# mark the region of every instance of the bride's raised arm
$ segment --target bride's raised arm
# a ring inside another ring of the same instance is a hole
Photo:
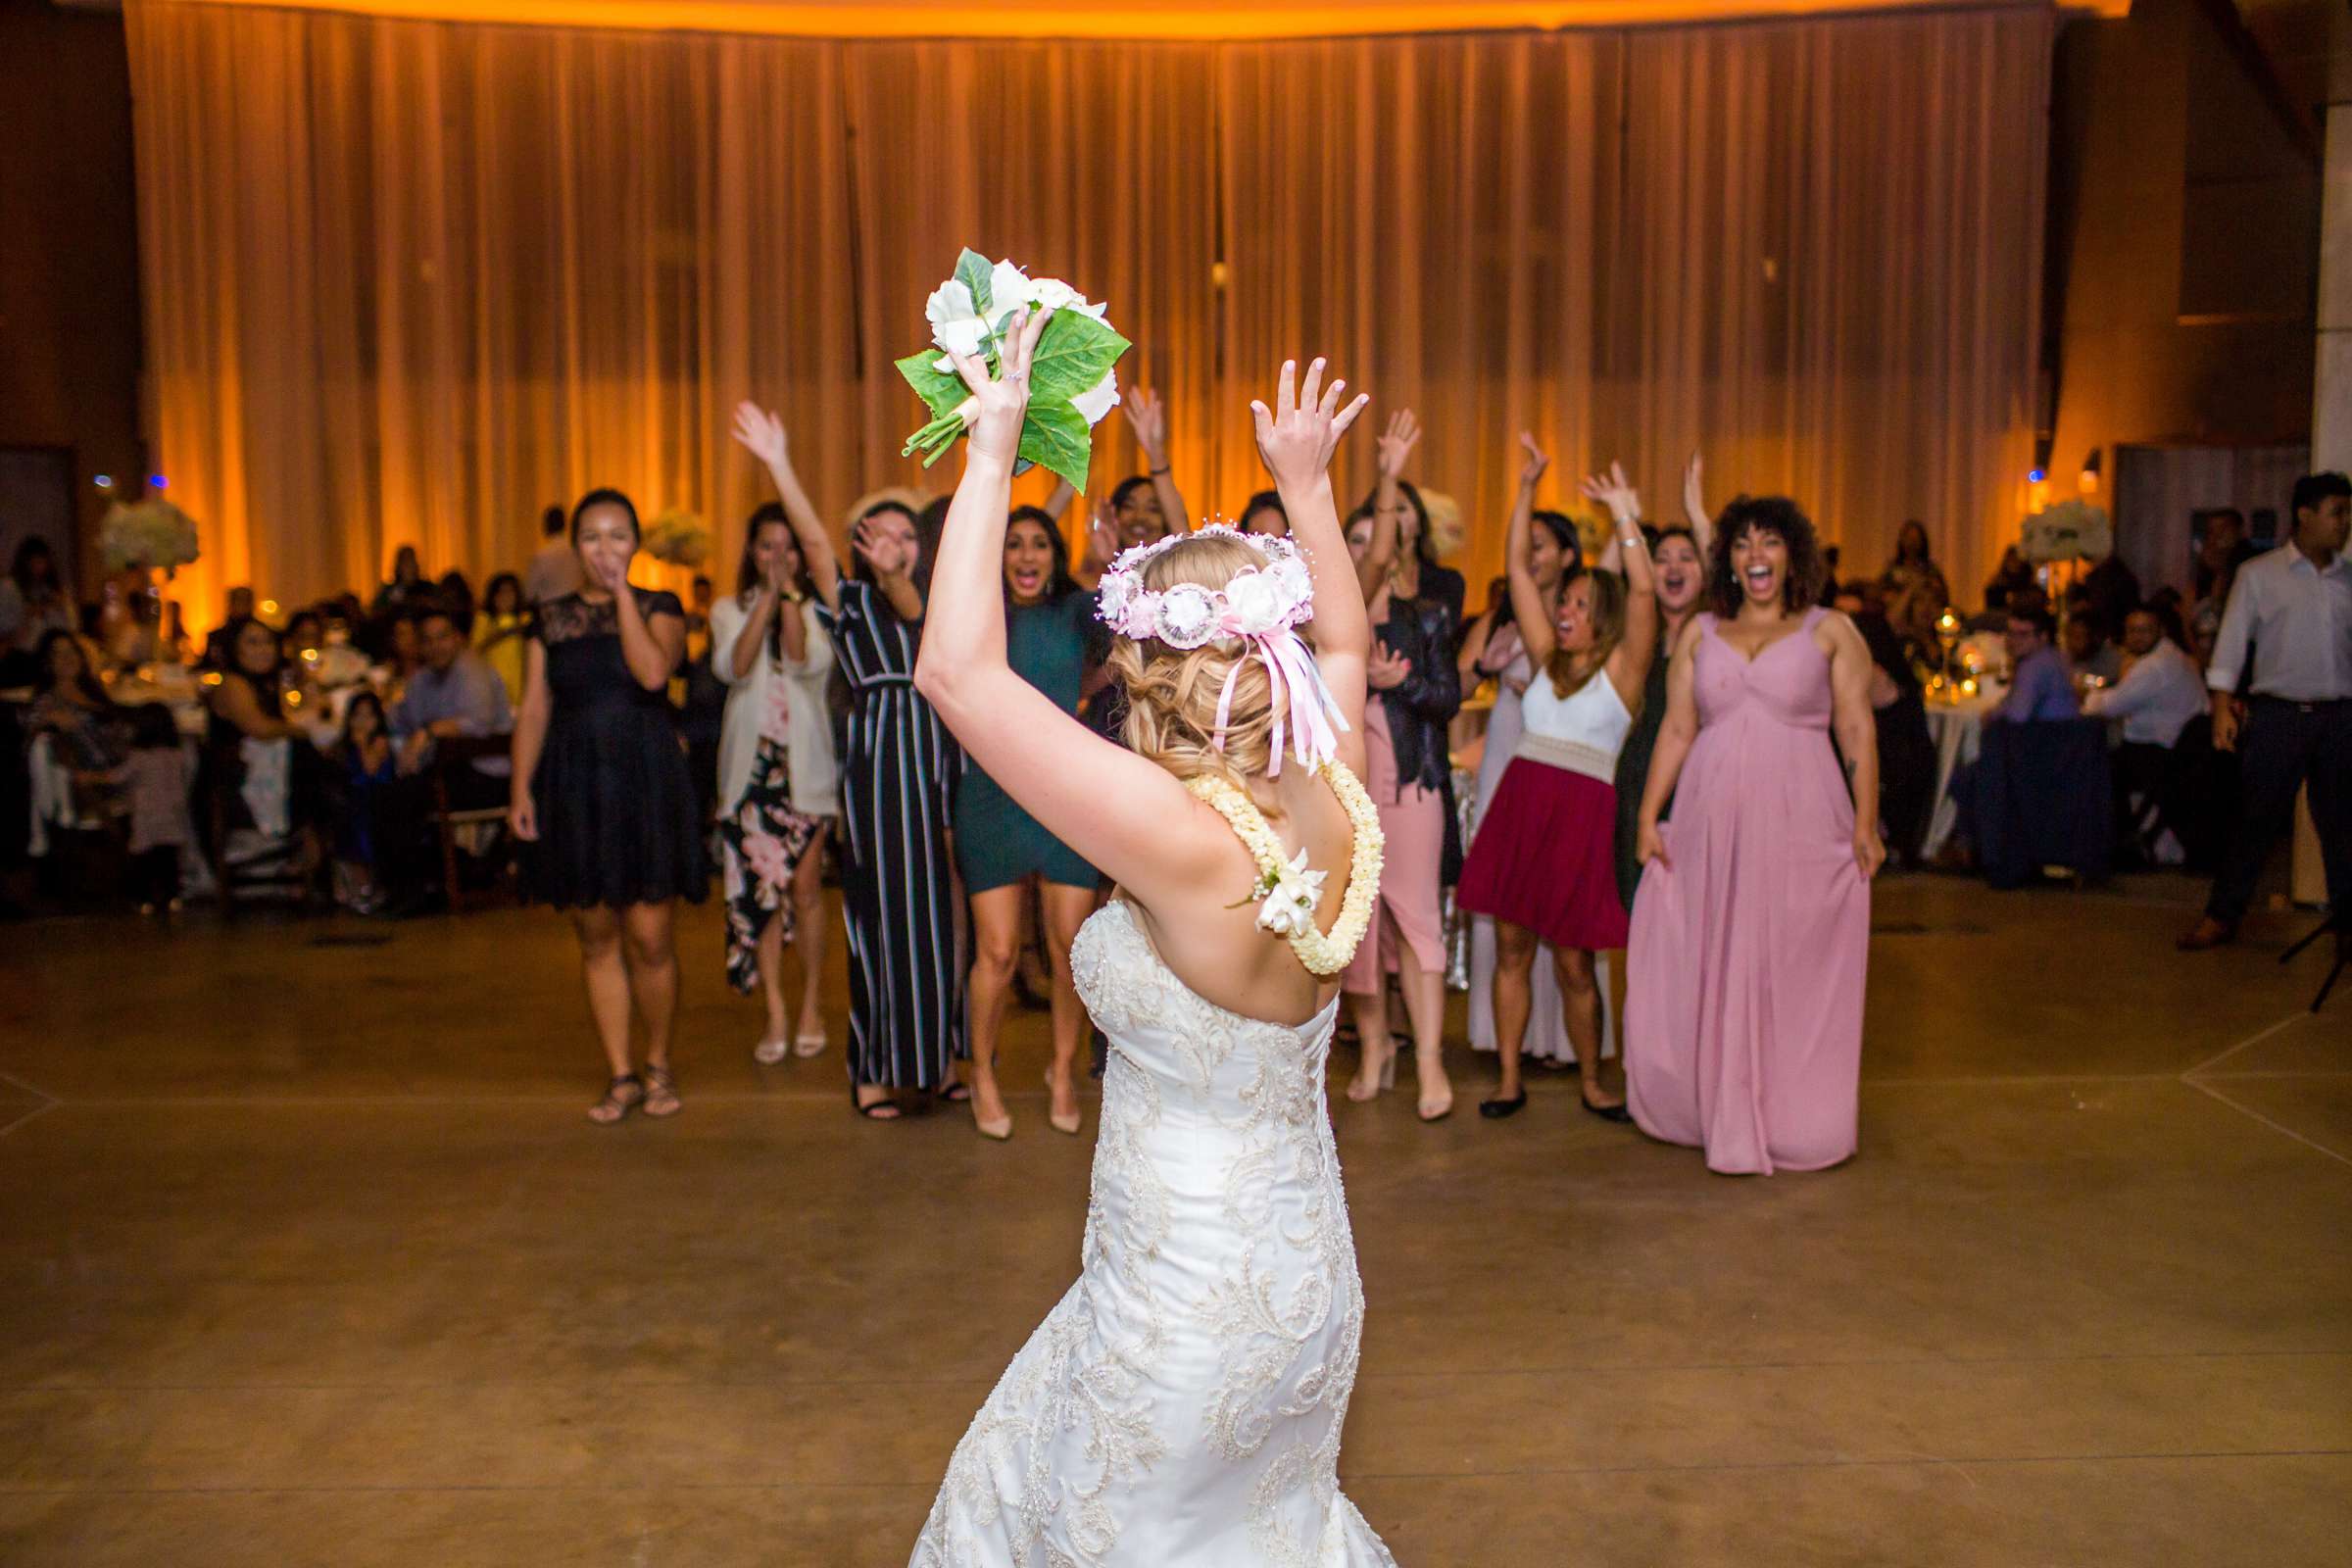
[[[1004,338],[1001,377],[991,378],[985,359],[952,354],[976,402],[961,479],[953,497],[938,545],[914,681],[972,760],[1061,842],[1143,898],[1207,872],[1220,846],[1208,835],[1168,831],[1191,814],[1194,803],[1182,784],[1162,767],[1094,734],[1009,667],[1002,575],[1012,473],[1027,404],[1031,359],[1051,311],[1016,318]]]
[[[1274,409],[1252,400],[1259,453],[1289,514],[1293,538],[1304,552],[1313,585],[1312,640],[1318,668],[1349,729],[1339,738],[1341,760],[1359,776],[1363,769],[1362,729],[1371,630],[1364,596],[1348,555],[1329,476],[1329,466],[1338,442],[1370,400],[1363,393],[1342,408],[1345,381],[1334,379],[1327,389],[1320,385],[1326,362],[1319,357],[1309,364],[1303,386],[1295,393],[1296,362],[1286,360],[1279,375]]]

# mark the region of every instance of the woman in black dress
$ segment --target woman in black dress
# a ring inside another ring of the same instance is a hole
[[[620,492],[601,488],[582,498],[570,515],[570,535],[582,568],[583,587],[540,606],[526,652],[525,693],[514,732],[511,827],[532,850],[526,858],[527,884],[534,898],[570,911],[578,935],[591,1011],[612,1070],[608,1091],[588,1114],[600,1124],[617,1123],[633,1109],[663,1117],[681,1108],[668,1055],[678,989],[672,915],[679,897],[700,903],[708,886],[695,795],[665,687],[684,650],[684,616],[675,595],[632,588],[625,577],[641,537],[635,508]],[[631,1002],[646,1027],[645,1068],[631,1065]]]
[[[852,961],[850,1071],[856,1107],[871,1120],[897,1119],[893,1091],[912,1087],[964,1102],[970,1091],[953,1078],[955,1060],[967,1057],[963,979],[956,929],[956,898],[949,836],[958,760],[954,742],[911,681],[925,606],[918,580],[922,553],[915,515],[899,501],[876,502],[852,520],[858,575],[845,575],[832,541],[790,463],[785,431],[775,416],[746,402],[737,410],[736,438],[767,467],[794,530],[853,703],[839,762],[844,825],[843,897]]]

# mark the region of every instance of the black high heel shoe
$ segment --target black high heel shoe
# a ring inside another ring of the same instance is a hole
[[[1527,1102],[1527,1096],[1523,1087],[1516,1096],[1509,1099],[1494,1098],[1482,1101],[1479,1107],[1482,1117],[1498,1120],[1514,1115],[1524,1108]]]
[[[1586,1111],[1603,1120],[1615,1123],[1629,1123],[1632,1119],[1630,1109],[1624,1104],[1612,1105],[1597,1105],[1585,1096],[1580,1088],[1580,1102]]]

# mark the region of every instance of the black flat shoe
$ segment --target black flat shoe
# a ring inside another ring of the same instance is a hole
[[[1617,1123],[1626,1123],[1632,1120],[1630,1109],[1624,1104],[1610,1106],[1596,1104],[1583,1096],[1580,1090],[1580,1102],[1586,1111],[1606,1121]]]
[[[1479,1108],[1482,1117],[1498,1120],[1509,1117],[1519,1112],[1527,1104],[1527,1096],[1523,1088],[1515,1097],[1506,1100],[1498,1098],[1482,1101]]]

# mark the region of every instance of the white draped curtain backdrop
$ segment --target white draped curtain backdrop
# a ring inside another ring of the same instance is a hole
[[[726,437],[732,404],[749,395],[780,409],[814,495],[831,512],[884,483],[952,484],[955,458],[925,475],[898,450],[923,413],[890,363],[923,343],[920,304],[964,243],[1075,282],[1139,345],[1121,371],[1167,397],[1177,476],[1196,512],[1236,512],[1257,480],[1247,409],[1284,354],[1324,353],[1385,411],[1414,406],[1428,426],[1415,477],[1460,501],[1473,581],[1496,570],[1522,427],[1554,452],[1553,500],[1568,500],[1573,474],[1621,457],[1659,515],[1671,517],[1687,454],[1705,451],[1711,499],[1768,490],[1796,496],[1856,569],[1877,567],[1906,516],[1923,519],[1960,593],[1984,577],[2013,529],[2032,441],[2052,14],[2034,6],[1701,26],[1234,43],[834,40],[504,26],[128,0],[153,434],[172,494],[205,525],[206,559],[179,587],[196,624],[240,581],[289,603],[377,580],[398,544],[480,577],[528,557],[542,506],[604,483],[711,519],[723,578],[762,481]],[[1098,486],[1140,466],[1115,414],[1097,442]],[[1345,455],[1344,492],[1369,485],[1370,441]]]

